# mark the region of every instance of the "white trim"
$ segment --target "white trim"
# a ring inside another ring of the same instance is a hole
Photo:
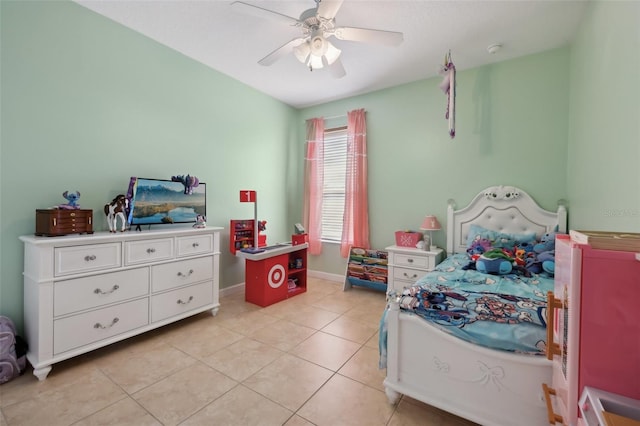
[[[228,296],[244,292],[245,287],[245,283],[243,282],[238,284],[219,289],[219,294],[221,297]]]
[[[325,280],[330,281],[342,283],[345,279],[344,275],[323,272],[321,271],[316,271],[308,270],[308,277],[311,277]]]

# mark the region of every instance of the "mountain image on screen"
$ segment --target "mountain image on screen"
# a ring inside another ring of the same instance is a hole
[[[196,222],[197,215],[206,216],[206,186],[203,182],[193,189],[193,194],[185,194],[185,189],[182,183],[166,180],[137,178],[132,180],[130,191],[131,198],[130,203],[131,209],[128,222],[133,225],[152,224],[163,224]]]

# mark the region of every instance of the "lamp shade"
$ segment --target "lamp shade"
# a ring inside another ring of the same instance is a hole
[[[420,227],[421,230],[426,230],[431,231],[440,230],[442,229],[440,224],[436,216],[430,215],[426,215]]]
[[[294,54],[299,61],[303,63],[312,70],[316,69],[320,69],[324,67],[323,58],[328,65],[332,65],[339,57],[341,53],[341,50],[337,48],[325,38],[322,31],[315,31],[309,40],[297,46],[293,50]]]

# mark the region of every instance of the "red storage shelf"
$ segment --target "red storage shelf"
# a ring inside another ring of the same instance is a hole
[[[230,220],[230,252],[235,255],[236,251],[246,247],[250,248],[254,246],[254,219],[249,219],[247,220]],[[258,247],[266,247],[266,235],[262,234],[258,234]]]
[[[254,260],[246,259],[245,274],[245,301],[264,307],[305,292],[307,287],[307,250],[306,246],[298,250],[265,258],[260,260]]]

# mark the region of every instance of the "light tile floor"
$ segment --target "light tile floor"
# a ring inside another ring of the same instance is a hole
[[[460,426],[474,424],[406,397],[394,406],[389,404],[382,385],[385,372],[378,369],[378,322],[385,305],[385,294],[364,288],[342,291],[342,284],[309,277],[307,292],[265,308],[245,302],[243,293],[222,297],[220,311],[216,317],[204,313],[165,327],[54,365],[47,379],[40,382],[28,371],[22,376],[0,387],[0,425],[248,425],[390,425],[429,425]]]

